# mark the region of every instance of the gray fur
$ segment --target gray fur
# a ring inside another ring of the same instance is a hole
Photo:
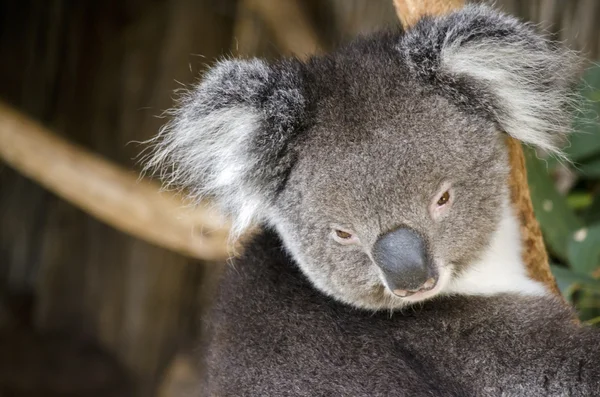
[[[229,60],[220,62],[205,75],[203,80],[193,89],[183,94],[177,107],[171,111],[174,120],[163,128],[156,141],[156,147],[151,157],[147,159],[146,169],[158,170],[167,187],[174,185],[187,188],[190,197],[196,201],[205,196],[211,196],[222,205],[224,210],[234,215],[234,231],[236,235],[249,226],[256,217],[265,218],[264,207],[272,200],[283,174],[287,173],[286,148],[305,118],[305,99],[300,92],[302,88],[297,73],[299,65],[296,61],[284,61],[277,65],[269,65],[261,60],[254,59],[249,61]]]
[[[408,59],[412,70],[426,81],[435,81],[459,102],[464,101],[467,107],[483,109],[491,113],[501,129],[518,139],[550,151],[557,152],[570,120],[570,108],[574,98],[567,93],[572,81],[572,70],[577,64],[577,57],[572,53],[550,42],[535,33],[532,27],[513,18],[498,13],[490,8],[471,5],[449,17],[437,20],[425,19],[403,37],[399,47]]]
[[[500,131],[504,129],[521,140],[554,149],[555,139],[569,130],[564,107],[568,101],[573,62],[570,53],[546,41],[526,24],[482,6],[472,6],[443,18],[423,19],[407,34],[389,32],[361,38],[329,55],[314,57],[304,63],[289,59],[270,65],[260,60],[231,60],[218,63],[197,86],[184,96],[173,120],[158,136],[156,150],[148,165],[162,170],[167,184],[181,185],[189,189],[193,198],[212,196],[233,218],[236,235],[255,221],[276,227],[288,249],[317,288],[331,296],[358,307],[377,309],[401,307],[408,304],[385,289],[380,270],[372,259],[372,247],[378,236],[399,227],[411,227],[424,237],[437,270],[450,274],[439,288],[441,293],[473,263],[481,259],[499,225],[508,193],[506,183],[508,173],[507,154]],[[443,184],[451,184],[454,202],[444,219],[433,219],[428,209]],[[360,239],[360,245],[342,246],[331,239],[332,228],[351,229]]]
[[[173,120],[156,139],[156,149],[148,164],[161,170],[167,183],[189,189],[193,198],[212,196],[233,218],[237,234],[255,221],[278,235],[264,234],[248,246],[248,252],[224,278],[211,322],[207,385],[210,395],[232,396],[249,395],[298,396],[333,395],[521,395],[566,394],[587,395],[598,388],[598,335],[572,325],[569,313],[524,274],[515,216],[508,210],[508,162],[503,130],[523,141],[554,151],[557,139],[568,131],[568,106],[575,61],[570,53],[544,40],[527,25],[482,6],[472,6],[444,17],[423,19],[410,33],[388,32],[360,38],[329,55],[312,57],[307,61],[286,60],[271,64],[259,60],[219,62],[182,100]],[[394,295],[386,286],[372,248],[380,235],[407,227],[423,239],[423,247],[440,277],[433,302],[399,312],[415,301]],[[356,244],[342,244],[333,237],[335,229],[352,231]],[[436,200],[448,188],[453,200],[438,214]]]
[[[347,396],[382,397],[386,396],[525,397],[600,396],[600,337],[598,330],[576,325],[574,314],[554,297],[524,297],[516,294],[487,297],[444,297],[392,314],[385,312],[374,313],[349,307],[327,298],[314,289],[281,248],[281,242],[270,232],[255,239],[242,259],[224,275],[209,323],[208,350],[201,351],[207,370],[202,396],[273,396],[282,397]]]

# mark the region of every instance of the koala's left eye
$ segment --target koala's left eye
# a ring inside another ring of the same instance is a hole
[[[359,241],[358,237],[350,232],[338,229],[334,229],[332,235],[333,239],[340,244],[344,245],[355,244],[359,242]]]
[[[432,199],[429,206],[429,212],[432,218],[437,220],[446,215],[449,211],[453,203],[454,199],[454,191],[452,187],[449,182],[445,182],[441,187],[437,194]]]
[[[339,230],[335,230],[335,232],[338,238],[345,240],[352,238],[352,234]]]

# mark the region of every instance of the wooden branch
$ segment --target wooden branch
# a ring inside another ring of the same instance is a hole
[[[520,142],[512,137],[507,137],[507,145],[509,149],[509,158],[511,169],[511,173],[509,179],[509,184],[511,192],[511,201],[518,220],[519,220],[521,237],[523,248],[522,256],[529,275],[533,279],[542,282],[553,292],[558,295],[561,295],[549,265],[548,257],[540,227],[534,213],[527,178],[527,172],[523,150]]]
[[[520,223],[521,238],[523,243],[523,259],[527,267],[528,274],[532,279],[542,282],[553,292],[560,295],[556,282],[549,267],[548,258],[540,228],[533,211],[527,179],[527,174],[523,152],[520,142],[508,136],[507,145],[509,150],[511,171],[509,182],[511,193],[511,199],[514,211]],[[464,6],[464,0],[393,0],[399,18],[405,29],[409,28],[425,15],[442,15]]]
[[[394,4],[399,18],[404,28],[408,28],[412,26],[424,16],[444,15],[452,11],[463,7],[466,1],[462,0],[394,0]]]
[[[278,45],[282,51],[302,58],[320,51],[322,46],[318,37],[298,0],[281,0],[277,1],[267,0],[246,0],[241,3],[245,8],[256,13],[265,23],[274,35]]]
[[[0,102],[0,158],[12,167],[56,194],[102,221],[120,230],[174,251],[203,260],[224,260],[232,250],[227,245],[228,225],[222,221],[219,215],[203,206],[186,210],[182,201],[170,194],[161,193],[158,185],[147,180],[138,180],[136,173],[122,169],[95,155],[56,136],[43,127]]]

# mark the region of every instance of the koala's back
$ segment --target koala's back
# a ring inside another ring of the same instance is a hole
[[[229,268],[222,280],[208,324],[205,394],[223,396],[389,396],[576,395],[600,395],[600,336],[591,329],[577,327],[572,313],[552,298],[527,298],[516,296],[444,298],[420,307],[406,309],[404,313],[371,313],[354,309],[331,300],[314,289],[282,250],[280,241],[271,233],[262,233],[249,247],[245,255]]]

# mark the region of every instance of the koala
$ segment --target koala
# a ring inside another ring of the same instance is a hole
[[[596,331],[575,325],[573,313],[525,273],[517,220],[509,204],[507,135],[555,154],[569,126],[577,57],[539,35],[531,26],[485,6],[471,5],[445,16],[424,18],[407,32],[383,32],[361,37],[327,55],[314,56],[305,61],[286,59],[271,63],[258,59],[221,61],[205,74],[203,80],[183,95],[172,120],[159,134],[147,166],[159,170],[167,186],[184,187],[192,199],[211,197],[232,217],[234,238],[255,224],[260,231],[223,275],[207,325],[205,394],[224,396],[306,396],[329,395],[377,396],[600,395],[600,337]]]
[[[540,396],[600,396],[600,337],[598,330],[576,324],[574,314],[565,304],[549,294],[540,295],[506,292],[492,294],[459,294],[442,296],[396,311],[358,309],[327,296],[318,290],[282,246],[282,239],[275,230],[256,235],[234,267],[228,267],[222,278],[212,311],[207,320],[207,333],[200,350],[204,367],[202,396],[275,396],[279,397],[348,396],[380,397],[399,396],[507,397]]]

